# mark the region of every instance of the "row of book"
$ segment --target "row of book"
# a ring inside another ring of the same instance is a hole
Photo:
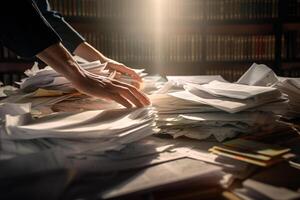
[[[242,61],[265,60],[275,60],[275,35],[244,35],[240,36],[222,35],[208,35],[206,41],[206,61]]]
[[[283,70],[283,74],[282,75],[286,77],[298,77],[299,79],[300,75],[300,69],[293,69],[291,70]]]
[[[278,17],[278,0],[201,0],[184,0],[186,1],[178,0],[165,0],[166,3],[164,7],[164,13],[166,13],[167,18],[194,20],[246,20],[269,19]]]
[[[89,42],[107,56],[123,62],[136,62],[134,63],[151,62],[154,60],[162,60],[168,62],[188,62],[211,61],[240,61],[263,60],[273,60],[275,57],[275,35],[203,35],[194,33],[166,35],[157,40],[151,35],[145,36],[129,34],[124,34],[116,32],[112,33],[94,32],[83,32],[82,34],[87,40]],[[287,36],[283,48],[284,58],[300,58],[300,38],[298,34],[296,38]],[[10,60],[16,60],[20,58],[10,51],[5,47],[0,47],[0,58]]]
[[[282,59],[289,60],[291,60],[300,59],[300,33],[296,31],[291,31],[285,33],[282,38]]]
[[[109,57],[113,58],[122,62],[131,62],[135,63],[152,62],[157,60],[161,60],[169,62],[195,62],[203,60],[202,54],[203,36],[196,34],[182,34],[169,36],[165,36],[157,40],[152,36],[143,37],[134,35],[128,35],[120,33],[102,33],[88,32],[82,34],[90,43]]]
[[[176,35],[165,36],[160,43],[162,49],[163,59],[168,62],[198,62],[203,60],[203,36],[198,34],[174,34]]]
[[[98,10],[100,10],[100,1],[98,0],[49,0],[50,5],[52,9],[59,11],[62,15],[67,16],[90,17],[94,17],[99,16]],[[103,2],[105,1],[101,1],[101,3]]]
[[[128,35],[120,33],[114,32],[116,33],[108,33],[86,32],[81,33],[86,39],[91,44],[102,52],[107,56],[122,62],[136,62],[134,63],[150,62],[157,59],[155,52],[156,48],[155,47],[155,43],[154,39],[150,36],[146,37],[143,37],[135,35]]]
[[[64,16],[69,17],[82,17],[103,18],[107,18],[111,19],[112,18],[137,17],[141,17],[149,19],[153,18],[154,8],[155,4],[152,3],[155,1],[147,0],[140,1],[134,0],[49,0],[51,8],[58,11]]]
[[[89,33],[83,33],[87,40],[106,55],[122,62],[150,62],[154,60],[161,60],[167,62],[188,62],[211,61],[242,61],[265,60],[269,61],[275,59],[275,35],[203,35],[194,33],[186,34],[163,35],[158,41],[151,37],[140,37],[132,35],[128,35],[119,33]]]
[[[155,15],[160,12],[162,17],[166,19],[176,19],[199,20],[217,20],[256,19],[274,18],[278,17],[278,0],[183,0],[164,0],[160,1],[146,0],[141,1],[135,0],[50,0],[51,6],[56,10],[60,11],[64,16],[73,17],[84,17],[107,18],[136,18],[148,20],[153,19]]]

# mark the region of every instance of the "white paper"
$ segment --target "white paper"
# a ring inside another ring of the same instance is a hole
[[[230,83],[226,83],[218,81],[213,81],[209,83],[201,85],[193,84],[189,84],[185,87],[187,88],[191,88],[194,90],[200,90],[208,93],[215,96],[226,97],[238,99],[260,98],[265,98],[265,96],[272,98],[275,96],[275,99],[279,94],[280,96],[280,92],[275,88],[270,87],[250,86],[239,84]]]
[[[267,66],[262,64],[258,64],[254,63],[240,78],[237,82],[238,84],[242,84],[256,86],[270,86],[274,84],[278,81],[278,79],[275,73],[268,67]]]

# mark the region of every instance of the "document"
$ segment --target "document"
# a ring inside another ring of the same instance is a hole
[[[156,115],[152,108],[138,108],[134,109],[125,109],[103,110],[89,111],[73,113],[58,113],[34,119],[30,113],[15,115],[16,116],[5,114],[5,125],[1,135],[3,151],[8,151],[9,153],[22,154],[28,152],[27,148],[32,149],[34,153],[36,149],[43,149],[59,147],[72,153],[77,153],[91,151],[101,152],[114,149],[118,150],[122,148],[127,144],[141,139],[157,132],[155,125],[155,119]],[[32,141],[31,143],[27,141]]]
[[[219,75],[202,75],[200,76],[167,76],[167,80],[178,84],[184,85],[186,83],[192,83],[201,85],[202,84],[206,84],[212,81],[228,82],[221,76]]]
[[[211,81],[210,83],[201,85],[193,84],[189,84],[185,87],[206,92],[217,97],[226,97],[235,99],[239,99],[243,100],[253,98],[254,101],[257,101],[268,98],[276,98],[281,95],[280,91],[278,89],[270,87],[252,86],[245,85],[232,83],[226,83],[218,81]]]
[[[251,67],[241,76],[237,82],[237,84],[241,84],[253,86],[271,86],[277,83],[278,82],[278,78],[274,72],[273,71],[273,70],[266,66],[267,65],[253,63]]]
[[[248,99],[244,100],[236,99],[225,97],[217,97],[206,92],[196,89],[192,87],[186,87],[186,91],[175,92],[169,94],[175,97],[200,103],[201,104],[205,104],[230,113],[236,113],[242,111],[248,110],[248,109],[260,106],[268,103],[280,101],[281,101],[285,100],[280,97],[282,96],[278,94],[277,98],[271,97],[273,98],[265,97],[267,98],[259,101],[256,101],[252,99]]]

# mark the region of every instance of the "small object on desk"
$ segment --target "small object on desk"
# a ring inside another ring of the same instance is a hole
[[[240,139],[235,139],[227,142],[224,142],[222,146],[215,146],[210,149],[211,152],[218,155],[228,157],[234,159],[239,160],[263,167],[266,167],[277,163],[283,161],[293,155],[287,153],[291,150],[289,148],[281,147],[277,145],[266,144],[252,140]]]
[[[252,140],[248,140],[240,138],[232,140],[231,140],[224,143],[225,146],[228,146],[234,148],[248,151],[253,152],[264,155],[273,157],[282,155],[290,151],[290,150],[291,149],[272,144],[268,144]]]

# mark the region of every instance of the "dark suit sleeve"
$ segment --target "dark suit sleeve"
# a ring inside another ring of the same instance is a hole
[[[5,0],[0,2],[0,39],[3,44],[20,56],[25,57],[32,57],[39,53],[50,46],[61,41],[60,37],[57,34],[52,28],[51,26],[41,14],[37,7],[35,3],[30,0]]]
[[[58,34],[61,38],[63,44],[72,54],[79,44],[85,41],[85,39],[75,30],[66,22],[62,16],[62,15],[55,11],[51,10],[51,8],[47,0],[34,0],[42,14],[53,28]]]

